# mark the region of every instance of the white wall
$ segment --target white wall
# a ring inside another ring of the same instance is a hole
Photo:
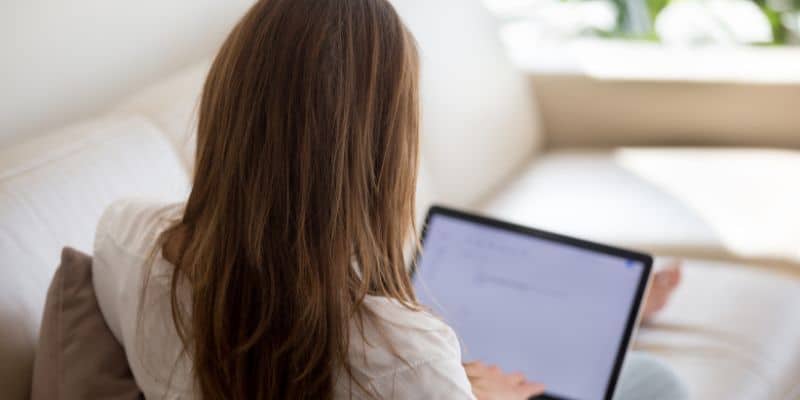
[[[97,0],[0,0],[0,148],[43,133],[67,123],[96,114],[137,89],[196,61],[212,55],[233,25],[253,1],[249,0],[143,0],[131,1]]]

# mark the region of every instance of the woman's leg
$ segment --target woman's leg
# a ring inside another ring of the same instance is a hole
[[[630,352],[627,357],[620,376],[614,398],[616,400],[684,400],[689,399],[688,388],[666,364],[651,356],[637,352]]]

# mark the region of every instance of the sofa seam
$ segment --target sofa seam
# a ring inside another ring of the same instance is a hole
[[[107,129],[102,132],[93,134],[82,138],[65,146],[57,151],[57,156],[28,161],[28,165],[24,165],[10,168],[4,171],[0,171],[0,181],[12,178],[47,165],[57,160],[80,153],[86,149],[89,144],[103,144],[111,142],[117,139],[119,135],[110,134]],[[169,140],[165,138],[161,131],[152,121],[145,117],[140,115],[131,116],[127,121],[120,121],[114,124],[116,127],[125,122],[140,120],[151,129],[156,131],[159,138],[166,141],[169,147],[173,147]],[[46,135],[41,138],[43,139],[57,135],[63,135],[63,133],[55,132],[52,134]],[[24,145],[35,142],[33,140],[20,145]]]

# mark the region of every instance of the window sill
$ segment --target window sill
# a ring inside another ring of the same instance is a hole
[[[639,42],[609,39],[583,38],[562,42],[535,40],[523,30],[509,27],[501,32],[504,43],[514,63],[523,70],[532,75],[575,75],[588,77],[598,80],[613,81],[743,83],[747,84],[792,85],[800,84],[800,48],[784,47],[678,47],[646,42]]]

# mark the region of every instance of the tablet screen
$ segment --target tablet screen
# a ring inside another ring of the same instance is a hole
[[[627,347],[627,341],[650,266],[647,260],[609,254],[577,245],[456,216],[432,212],[426,226],[422,250],[416,263],[415,288],[421,302],[430,308],[453,328],[462,341],[463,360],[476,360],[497,365],[506,372],[522,371],[529,380],[545,383],[549,396],[567,399],[593,400],[606,398],[609,385]]]

